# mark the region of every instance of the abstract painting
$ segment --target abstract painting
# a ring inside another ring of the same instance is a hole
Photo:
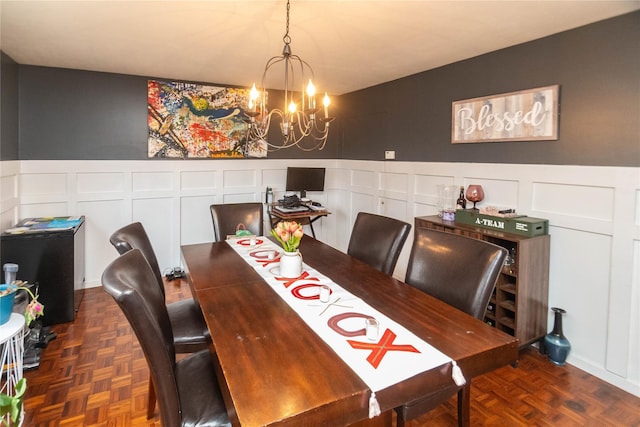
[[[191,83],[148,80],[148,156],[154,158],[222,158],[266,157],[267,150],[266,143],[247,143],[247,125],[244,110],[249,100],[249,89],[209,86]]]

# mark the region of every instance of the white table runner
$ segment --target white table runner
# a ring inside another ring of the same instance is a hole
[[[303,272],[300,277],[294,279],[279,277],[279,260],[283,249],[264,237],[256,237],[253,246],[250,238],[227,240],[228,244],[250,265],[261,275],[265,281],[336,353],[372,390],[372,397],[370,401],[370,416],[379,414],[374,393],[420,373],[453,362],[453,380],[459,385],[466,383],[458,367],[452,359],[418,337],[399,324],[370,306],[363,300],[347,291],[320,272],[303,263]],[[374,318],[380,323],[377,340],[369,340],[365,335],[365,318]],[[319,302],[320,285],[328,285],[331,291],[329,302]]]

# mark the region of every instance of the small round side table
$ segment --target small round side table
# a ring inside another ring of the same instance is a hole
[[[2,374],[0,378],[0,393],[4,393],[8,395],[14,395],[16,384],[23,376],[24,331],[25,319],[23,315],[16,313],[12,313],[8,322],[0,326],[0,349],[1,353],[0,360],[0,366],[2,369]],[[6,415],[7,423],[9,419],[9,415]],[[24,412],[21,416],[21,425],[23,417]]]

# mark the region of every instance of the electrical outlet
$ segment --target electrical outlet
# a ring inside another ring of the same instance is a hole
[[[387,151],[385,151],[385,159],[387,160],[391,160],[395,159],[395,151],[389,150]]]

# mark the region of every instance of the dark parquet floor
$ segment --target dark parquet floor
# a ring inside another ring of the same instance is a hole
[[[39,368],[25,372],[29,388],[26,394],[24,426],[161,426],[158,408],[154,419],[146,420],[146,409],[148,370],[143,354],[126,320],[111,298],[100,287],[86,290],[77,318],[73,323],[57,325],[52,329],[59,335],[44,350]],[[561,367],[552,364],[531,347],[523,351],[517,368],[508,366],[473,380],[471,397],[471,425],[476,426],[640,426],[640,399],[569,365]],[[456,400],[452,399],[414,422],[413,426],[456,426]],[[179,280],[166,284],[168,302],[190,296],[187,284]]]

